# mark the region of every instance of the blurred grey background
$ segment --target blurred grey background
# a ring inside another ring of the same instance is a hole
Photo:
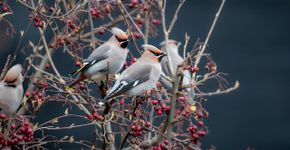
[[[239,80],[241,85],[238,90],[228,94],[218,96],[210,97],[204,105],[210,114],[206,122],[209,127],[210,132],[206,139],[202,139],[204,149],[208,148],[213,145],[222,150],[242,150],[248,147],[259,150],[290,150],[290,94],[289,96],[290,85],[290,0],[228,0],[226,3],[212,36],[209,42],[209,46],[206,51],[211,53],[218,66],[219,71],[225,72],[231,75],[227,78],[232,85],[235,80]],[[220,2],[219,0],[188,0],[181,11],[176,25],[171,38],[184,42],[184,35],[186,31],[191,37],[191,47],[197,38],[204,39],[210,26]],[[5,34],[3,23],[1,23],[0,38],[0,67],[2,68],[8,55],[13,52],[16,47],[19,37],[17,34],[12,38],[8,38]],[[13,1],[9,3],[16,14],[7,18],[15,25],[16,31],[24,30],[29,21],[27,11]],[[34,39],[34,42],[39,40],[38,32],[32,27],[28,36],[26,36],[22,47],[27,45],[27,39]],[[42,113],[45,117],[38,120],[47,120],[48,114],[53,117],[58,106],[45,108]],[[167,10],[170,17],[177,6],[177,2],[169,1]],[[68,61],[62,61],[62,66],[56,65],[60,68],[71,70],[67,67],[73,63],[68,58]],[[83,137],[87,138],[91,137],[91,129],[84,129],[83,133],[88,133],[87,135],[79,133],[80,138]],[[162,36],[149,42],[156,45],[161,42]],[[25,55],[21,54],[17,58],[17,63],[23,63]],[[75,131],[66,131],[70,133]]]

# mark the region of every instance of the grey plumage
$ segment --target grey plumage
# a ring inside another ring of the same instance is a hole
[[[160,80],[161,82],[167,90],[172,90],[173,86],[171,82],[166,78],[168,78],[172,79],[174,74],[176,73],[177,66],[183,63],[184,59],[179,55],[178,50],[180,43],[174,40],[168,40],[167,47],[165,50],[165,42],[163,42],[160,44],[163,48],[162,49],[167,55],[161,62],[162,69],[163,73],[162,75],[163,75]],[[191,74],[188,69],[183,72],[184,75],[182,83],[182,85],[190,85],[191,83]],[[188,93],[191,99],[192,100],[188,101],[190,105],[194,104],[194,99],[195,93],[193,89],[191,88],[187,88],[186,90]]]
[[[108,75],[112,75],[118,73],[122,68],[126,60],[126,59],[128,52],[127,46],[128,42],[128,37],[125,32],[124,32],[120,29],[116,28],[112,28],[112,30],[113,36],[106,42],[93,51],[88,57],[88,58],[84,60],[84,64],[83,67],[73,73],[73,75],[75,74],[79,74],[79,78],[70,85],[67,89],[71,88],[73,86],[77,83],[85,79],[94,80],[98,81],[106,79]]]
[[[161,67],[160,63],[158,59],[159,58],[161,59],[164,55],[159,49],[151,45],[143,45],[145,51],[142,55],[137,61],[122,72],[119,78],[114,85],[107,95],[104,99],[105,100],[118,96],[122,94],[126,94],[129,96],[136,96],[141,94],[147,90],[151,89],[155,87],[158,80],[159,80],[161,72]]]
[[[0,110],[6,114],[11,114],[16,112],[21,103],[21,101],[23,97],[23,88],[22,83],[23,81],[23,77],[21,73],[22,69],[22,66],[18,64],[9,69],[4,78],[0,83],[0,108],[3,110]]]

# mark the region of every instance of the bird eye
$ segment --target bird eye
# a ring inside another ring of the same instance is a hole
[[[125,48],[127,48],[129,41],[127,39],[126,41],[120,42],[120,47]]]

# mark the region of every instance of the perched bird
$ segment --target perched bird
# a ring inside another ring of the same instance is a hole
[[[23,77],[21,73],[22,71],[22,67],[20,64],[16,64],[18,65],[15,65],[11,68],[8,71],[1,82],[0,83],[0,106],[1,112],[5,113],[6,114],[11,114],[16,112],[21,103],[21,101],[23,97],[23,85],[22,87]]]
[[[114,97],[118,96],[122,94],[125,94],[129,96],[136,96],[141,94],[147,90],[151,89],[155,87],[158,80],[159,80],[161,72],[161,67],[160,62],[162,59],[166,54],[162,53],[163,52],[154,46],[147,44],[142,45],[142,46],[145,50],[141,57],[133,64],[123,71],[120,76],[117,80],[112,88],[108,93],[104,100],[108,100]]]
[[[166,78],[168,78],[172,79],[174,74],[176,73],[176,68],[177,70],[178,65],[182,64],[184,60],[179,54],[178,52],[178,48],[180,45],[180,43],[174,40],[168,40],[166,50],[165,47],[165,41],[160,44],[161,48],[162,46],[162,51],[166,53],[168,55],[162,59],[161,64],[163,73],[161,78],[160,80],[161,82],[167,90],[172,90],[173,86],[171,82]],[[191,74],[188,70],[184,70],[184,74],[182,84],[183,86],[192,84],[191,83]],[[186,90],[189,94],[191,100],[187,102],[191,105],[195,104],[194,103],[194,99],[195,93],[193,89],[191,88],[186,88]]]
[[[127,47],[129,42],[128,37],[125,32],[118,28],[115,27],[111,29],[113,36],[107,41],[92,52],[87,59],[84,60],[84,63],[82,67],[74,72],[72,75],[79,74],[79,76],[77,80],[76,80],[70,85],[66,88],[67,90],[71,88],[76,84],[86,79],[100,81],[106,79],[108,75],[112,75],[118,73],[122,68],[126,60],[127,55],[128,51]]]

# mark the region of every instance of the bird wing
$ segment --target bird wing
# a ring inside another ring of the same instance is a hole
[[[71,76],[78,74],[85,71],[92,66],[97,63],[106,59],[110,56],[111,50],[111,46],[107,44],[103,44],[93,51],[85,61],[84,65],[80,68],[72,73],[71,72]]]
[[[143,66],[142,69],[137,69],[134,67],[140,67],[139,65],[135,65],[137,63],[135,63],[134,66],[130,67],[121,74],[124,74],[120,76],[120,78],[114,86],[110,92],[104,99],[109,99],[116,96],[121,94],[149,80],[150,80],[150,75],[152,70],[152,66],[148,65]]]

